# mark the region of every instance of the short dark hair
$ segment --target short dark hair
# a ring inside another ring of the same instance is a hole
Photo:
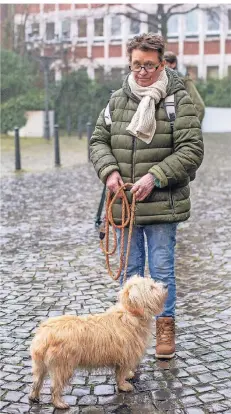
[[[144,51],[151,51],[149,50],[157,51],[159,56],[160,61],[162,61],[163,60],[165,44],[164,38],[162,36],[154,34],[155,33],[149,33],[145,34],[144,32],[144,34],[136,36],[130,41],[127,44],[127,53],[130,61],[131,61],[132,50],[138,49]]]
[[[177,63],[177,57],[175,53],[171,51],[166,51],[164,54],[164,59],[171,64],[174,63],[178,64]]]

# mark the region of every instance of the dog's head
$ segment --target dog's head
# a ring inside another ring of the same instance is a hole
[[[167,297],[167,290],[165,286],[160,282],[156,282],[149,278],[145,277],[145,278],[135,275],[126,282],[119,295],[121,304],[135,316],[141,316],[139,317],[149,318],[154,315],[162,313],[165,301]]]

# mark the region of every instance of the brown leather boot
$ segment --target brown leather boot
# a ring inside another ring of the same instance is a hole
[[[156,321],[156,358],[165,359],[169,359],[175,356],[175,323],[174,318],[170,317],[159,317]]]

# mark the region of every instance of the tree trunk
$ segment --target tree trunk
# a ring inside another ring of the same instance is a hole
[[[164,8],[164,4],[157,4],[157,10],[158,22],[158,26],[160,30],[161,34],[166,42],[167,42],[167,21],[166,14]]]

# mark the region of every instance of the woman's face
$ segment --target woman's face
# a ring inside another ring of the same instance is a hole
[[[131,56],[131,60],[130,64],[132,69],[135,69],[140,66],[145,66],[148,70],[148,71],[143,68],[138,72],[133,70],[134,79],[138,85],[143,87],[147,87],[156,82],[159,77],[160,73],[164,68],[164,62],[160,62],[159,56],[157,51],[152,50],[148,51],[144,51],[137,49],[133,49]],[[155,71],[155,67],[159,65],[159,66]],[[154,68],[154,70],[151,69]]]

